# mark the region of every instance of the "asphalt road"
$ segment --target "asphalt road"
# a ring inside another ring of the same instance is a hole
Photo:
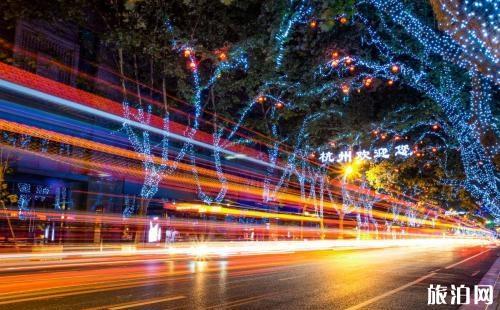
[[[481,246],[450,248],[399,248],[360,250],[341,250],[245,256],[194,261],[186,257],[137,256],[100,259],[75,260],[63,263],[56,261],[37,262],[17,268],[0,268],[0,309],[227,309],[447,309],[456,309],[458,306],[440,306],[428,307],[427,302],[427,289],[430,284],[473,286],[478,283],[500,254],[500,248]]]

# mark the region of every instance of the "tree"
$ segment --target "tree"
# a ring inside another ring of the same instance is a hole
[[[11,204],[17,202],[17,195],[9,193],[8,189],[8,185],[5,180],[5,175],[11,172],[9,165],[9,154],[5,152],[1,147],[0,150],[0,205],[1,205],[7,220],[10,232],[17,251],[18,249],[17,241],[10,219],[10,215],[6,206],[6,202]]]

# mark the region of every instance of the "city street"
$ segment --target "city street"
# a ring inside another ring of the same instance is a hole
[[[464,284],[470,287],[478,283],[500,254],[499,248],[492,246],[455,247],[400,247],[380,249],[350,249],[263,255],[236,256],[225,258],[210,258],[194,260],[184,256],[144,255],[91,259],[52,260],[20,262],[18,267],[2,268],[0,280],[0,309],[221,309],[235,308],[248,309],[427,309],[427,289],[430,284],[439,284],[447,286]],[[455,309],[459,306],[447,305],[438,309]]]
[[[500,0],[440,0],[418,1],[388,0],[196,0],[170,1],[112,0],[50,1],[0,0],[0,310],[160,309],[367,310],[500,310],[500,101],[499,48]]]

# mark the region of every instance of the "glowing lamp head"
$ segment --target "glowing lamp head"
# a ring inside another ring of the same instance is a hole
[[[435,124],[432,126],[433,131],[434,130],[438,130],[439,129],[439,125]]]
[[[260,96],[257,98],[257,102],[260,103],[264,103],[266,101],[266,97],[262,96]]]
[[[309,156],[310,159],[314,159],[316,157],[315,153],[311,153]]]
[[[394,140],[395,139],[397,141],[401,139],[399,136],[395,136]]]
[[[332,58],[337,59],[339,56],[339,52],[337,51],[333,51],[332,54]]]
[[[337,60],[333,60],[332,62],[332,66],[335,67],[337,67],[339,65],[339,61]]]
[[[352,74],[355,70],[356,69],[355,66],[351,66],[350,65],[349,70]]]
[[[369,77],[365,79],[364,82],[365,87],[369,87],[371,86],[373,82],[373,78]]]
[[[189,58],[191,55],[191,51],[190,49],[186,49],[183,51],[183,55],[185,58]]]
[[[400,68],[398,65],[395,64],[391,66],[391,72],[395,74],[397,74],[399,72]]]
[[[349,165],[345,167],[344,171],[344,175],[347,176],[351,175],[354,171],[354,169],[352,165]]]
[[[275,105],[276,108],[278,109],[282,109],[284,106],[285,105],[281,102],[277,102]]]
[[[381,136],[382,141],[383,139],[384,141],[387,137],[387,135],[383,134]]]
[[[352,62],[353,61],[351,57],[348,57],[345,59],[345,63],[348,65],[350,65]]]
[[[218,57],[220,61],[223,61],[227,60],[227,55],[224,53],[220,53]]]
[[[387,85],[390,86],[392,86],[394,83],[395,82],[391,79],[387,81]]]
[[[193,70],[197,69],[196,68],[196,63],[193,61],[192,60],[189,64],[189,68]]]
[[[316,20],[312,20],[312,22],[311,20],[309,24],[310,28],[311,28],[313,29],[317,27],[317,22]]]
[[[347,24],[348,20],[346,17],[342,17],[339,19],[340,23],[344,25],[345,24]]]
[[[359,170],[362,163],[361,161],[354,161],[353,163],[344,165],[342,168],[342,173],[344,178],[352,178],[356,177],[359,173]]]
[[[432,152],[435,152],[433,153],[437,152],[437,148],[435,147],[433,147],[432,150]]]

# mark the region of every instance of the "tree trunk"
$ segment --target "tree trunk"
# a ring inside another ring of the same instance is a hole
[[[169,113],[168,112],[168,104],[166,88],[166,84],[165,75],[163,75],[162,78],[162,96],[165,110],[165,114]]]
[[[123,48],[118,48],[119,64],[120,75],[122,90],[123,100],[126,100],[127,94],[125,82],[124,71]]]
[[[343,239],[344,235],[344,218],[345,214],[341,211],[339,213],[339,232],[338,239]]]
[[[139,224],[135,237],[135,243],[137,244],[141,242],[142,241],[146,242],[146,228],[148,227],[147,223],[145,224]],[[147,219],[147,212],[150,199],[142,198],[140,200],[140,204],[138,212],[138,216],[140,219],[145,218]]]
[[[10,232],[13,239],[15,248],[18,253],[19,251],[19,249],[15,235],[10,219],[10,215],[6,213],[8,213],[8,211],[3,200],[0,200],[0,204],[1,204],[6,216]]]
[[[150,57],[150,98],[152,101],[153,97],[154,81],[154,72],[153,57]]]
[[[142,107],[142,99],[140,87],[139,81],[138,70],[137,57],[135,53],[133,57],[134,59],[134,72],[135,78],[136,88],[139,104],[140,107]]]

